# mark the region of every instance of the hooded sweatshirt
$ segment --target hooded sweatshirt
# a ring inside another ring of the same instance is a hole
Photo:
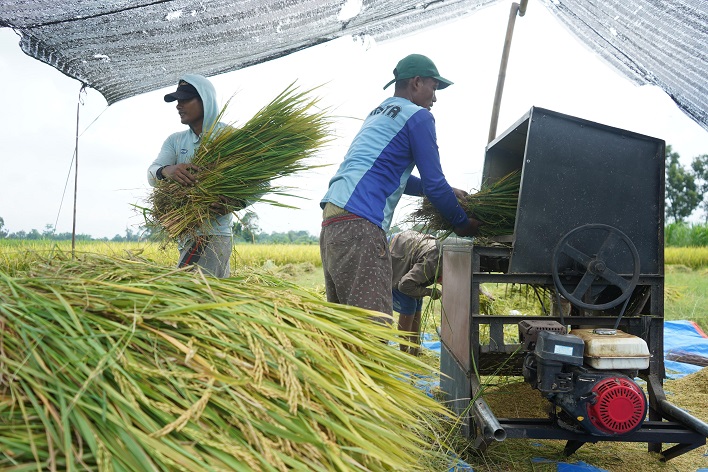
[[[199,146],[202,135],[196,135],[190,127],[186,130],[174,133],[165,140],[157,157],[147,170],[148,184],[155,186],[157,182],[156,173],[159,167],[191,162],[195,151]],[[202,100],[204,111],[202,134],[214,125],[217,129],[228,125],[221,122],[215,123],[220,111],[217,102],[215,89],[212,84],[207,78],[200,75],[186,74],[180,78],[195,87]],[[219,217],[212,223],[209,234],[228,236],[232,235],[232,227],[233,215],[230,213]]]

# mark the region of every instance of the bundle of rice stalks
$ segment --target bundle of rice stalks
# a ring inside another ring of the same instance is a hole
[[[227,211],[236,211],[257,200],[279,206],[286,206],[275,201],[262,198],[264,194],[288,195],[286,188],[274,186],[274,179],[316,167],[303,162],[329,140],[329,120],[323,111],[315,111],[320,99],[307,97],[312,90],[301,92],[292,84],[241,127],[213,127],[205,132],[192,160],[193,165],[199,167],[198,182],[193,186],[187,187],[170,180],[159,180],[148,200],[152,208],[142,208],[147,224],[155,232],[170,238],[194,237],[199,230],[206,231],[218,215],[209,205],[213,203],[224,203]],[[219,115],[218,123],[228,107],[228,102]]]
[[[257,279],[207,279],[198,273],[156,267],[145,262],[82,256],[80,260],[40,265],[25,274],[0,275],[0,469],[8,471],[52,470],[169,471],[305,471],[434,470],[427,464],[444,461],[432,428],[435,418],[451,418],[448,410],[413,386],[408,377],[431,374],[431,367],[380,341],[396,339],[396,330],[371,323],[372,312],[328,303],[297,286]]]
[[[479,237],[490,237],[513,234],[518,200],[521,176],[520,171],[515,171],[492,183],[484,182],[477,193],[471,193],[464,199],[459,202],[469,217],[475,218],[483,223],[479,230]],[[444,219],[427,198],[424,198],[420,206],[411,214],[410,221],[414,224],[422,226],[425,232],[442,233],[441,238],[449,236],[453,231],[452,226]]]

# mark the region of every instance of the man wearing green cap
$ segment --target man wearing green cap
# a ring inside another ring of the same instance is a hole
[[[419,54],[412,54],[400,60],[393,71],[394,77],[383,89],[395,83],[395,93],[371,112],[353,141],[340,167],[330,181],[328,190],[321,202],[323,217],[320,245],[328,301],[360,307],[392,315],[391,283],[391,259],[386,236],[395,208],[403,194],[427,197],[440,214],[449,221],[458,236],[474,236],[477,232],[480,222],[467,216],[457,199],[465,195],[464,191],[451,188],[442,171],[436,138],[435,122],[430,110],[436,100],[436,91],[447,87],[453,83],[442,77],[431,59]],[[391,322],[390,318],[383,316],[373,318],[380,322]],[[421,177],[410,176],[415,166]]]

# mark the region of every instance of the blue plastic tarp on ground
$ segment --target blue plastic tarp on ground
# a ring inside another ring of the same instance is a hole
[[[557,464],[557,472],[608,472],[606,469],[598,468],[589,464],[588,464],[583,461],[579,461],[574,463],[558,462],[554,460],[547,459],[538,457],[532,459],[532,463],[553,463]]]
[[[468,464],[463,461],[458,459],[454,465],[449,468],[448,472],[474,472],[472,467]]]
[[[695,322],[684,320],[664,321],[664,345],[665,367],[667,372],[667,376],[672,379],[679,378],[702,369],[703,367],[696,365],[665,359],[670,352],[677,352],[702,356],[708,358],[708,336],[697,326]]]
[[[559,472],[609,472],[605,469],[598,468],[581,461],[577,461],[579,462],[571,464],[569,463],[558,463],[557,470]]]

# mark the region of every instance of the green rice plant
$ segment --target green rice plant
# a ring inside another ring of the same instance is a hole
[[[199,168],[197,184],[185,186],[170,180],[159,180],[149,198],[150,208],[142,208],[148,227],[170,239],[193,238],[201,232],[207,232],[218,214],[210,205],[215,203],[224,205],[227,211],[236,211],[256,201],[282,206],[288,206],[264,197],[265,194],[288,195],[288,189],[276,186],[273,181],[278,178],[316,167],[305,162],[307,158],[312,157],[319,148],[330,140],[328,129],[331,123],[324,111],[316,111],[320,99],[307,97],[312,90],[301,92],[292,84],[242,126],[213,127],[205,132],[191,162]],[[228,108],[228,102],[219,115],[218,122]]]
[[[665,265],[682,265],[691,268],[695,270],[708,267],[708,247],[666,247],[664,252],[665,260]]]
[[[267,263],[281,266],[289,264],[308,263],[318,268],[322,266],[318,245],[285,244],[235,244],[231,258],[231,266],[233,270],[245,266],[262,266]],[[77,241],[75,252],[81,254],[96,254],[114,257],[129,257],[136,255],[163,266],[176,266],[178,253],[175,245],[148,241],[139,242],[96,241]],[[71,252],[71,241],[34,240],[36,241],[16,240],[9,242],[0,239],[0,269],[12,274],[17,270],[26,270],[36,263],[52,257],[58,257]]]
[[[239,244],[234,246],[232,256],[233,262],[232,266],[238,267],[244,265],[262,265],[268,261],[279,266],[307,262],[317,267],[321,267],[321,263],[320,250],[318,245],[278,244]]]
[[[175,471],[289,471],[437,470],[429,464],[444,464],[447,450],[441,443],[439,419],[454,421],[454,415],[413,385],[413,378],[434,373],[429,366],[389,345],[398,339],[394,328],[371,323],[373,312],[326,302],[307,290],[250,270],[228,279],[211,279],[197,272],[161,267],[145,260],[80,254],[76,259],[58,258],[38,262],[13,277],[0,270],[0,469],[9,471],[50,470]]]
[[[469,217],[474,218],[482,222],[478,236],[483,237],[490,237],[513,234],[520,187],[521,176],[520,171],[515,171],[494,182],[484,182],[479,191],[468,195],[458,201]],[[441,238],[449,236],[453,230],[451,224],[446,220],[442,216],[427,198],[423,198],[421,205],[411,214],[410,220],[411,224],[423,226],[423,231],[435,233],[442,233]]]
[[[15,241],[16,244],[6,244],[0,239],[0,270],[10,275],[27,270],[50,259],[71,259],[72,248],[71,241],[34,240],[30,241],[22,240]],[[177,265],[177,253],[176,248],[171,247],[173,243],[163,244],[148,241],[144,242],[118,242],[94,240],[92,241],[77,241],[73,252],[84,257],[88,254],[95,254],[113,257],[129,257],[138,256],[164,266]],[[164,250],[168,248],[174,250]]]

